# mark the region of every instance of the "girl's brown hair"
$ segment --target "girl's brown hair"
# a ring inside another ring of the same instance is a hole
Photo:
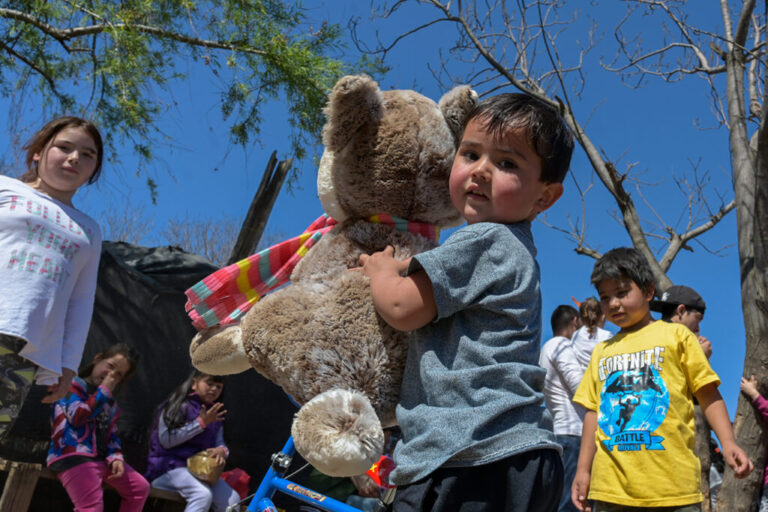
[[[590,335],[595,333],[596,328],[603,319],[603,315],[600,303],[595,297],[589,297],[582,302],[579,307],[579,314],[583,325],[586,326]]]
[[[64,116],[52,120],[47,123],[21,148],[27,152],[26,161],[27,171],[20,177],[21,181],[27,183],[35,181],[38,177],[38,163],[34,159],[35,154],[42,155],[58,133],[67,128],[81,128],[93,139],[97,150],[97,162],[93,173],[87,183],[92,185],[100,177],[103,158],[103,143],[100,133],[94,124],[90,121],[78,117]]]
[[[138,354],[132,347],[124,343],[120,343],[111,346],[105,350],[95,355],[92,361],[86,365],[79,367],[78,376],[82,378],[87,378],[92,374],[95,364],[99,361],[110,358],[117,355],[122,355],[129,365],[129,371],[122,377],[114,392],[118,392],[125,383],[132,377],[136,370],[138,362]]]

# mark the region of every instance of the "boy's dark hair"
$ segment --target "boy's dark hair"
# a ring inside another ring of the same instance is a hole
[[[34,155],[44,153],[50,143],[58,133],[67,128],[81,128],[92,138],[96,146],[97,153],[96,166],[93,173],[86,183],[90,185],[97,181],[101,173],[103,158],[103,142],[99,131],[93,122],[82,118],[71,116],[64,116],[52,120],[45,124],[22,148],[27,151],[26,162],[27,171],[20,177],[21,181],[27,183],[35,181],[38,176],[37,162],[34,161]]]
[[[602,280],[609,279],[613,279],[630,278],[642,291],[647,291],[653,288],[655,284],[651,270],[647,261],[640,252],[633,248],[625,247],[619,247],[611,250],[605,253],[595,264],[591,277],[591,284],[597,287]]]
[[[571,306],[567,305],[558,305],[553,312],[551,316],[551,324],[553,335],[558,335],[558,333],[567,328],[578,315],[577,310]]]
[[[501,138],[507,130],[521,128],[525,129],[529,141],[542,161],[542,165],[540,181],[547,183],[562,183],[568,171],[574,146],[573,136],[557,110],[553,107],[527,94],[517,93],[503,93],[485,99],[477,104],[466,116],[464,127],[474,118],[484,121],[489,133],[497,138]]]
[[[661,308],[661,319],[668,322],[672,320],[670,319],[675,315],[677,308],[680,304],[664,304]]]

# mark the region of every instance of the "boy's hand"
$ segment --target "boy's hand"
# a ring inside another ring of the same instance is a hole
[[[410,263],[410,259],[403,261],[394,259],[394,248],[388,245],[383,251],[377,252],[370,255],[365,254],[361,254],[359,258],[359,262],[365,275],[371,278],[373,274],[382,272],[389,273],[393,273],[397,275],[402,275],[407,269]]]
[[[707,359],[710,359],[713,352],[712,343],[705,337],[698,334],[698,339]]]
[[[109,463],[110,472],[111,474],[106,479],[113,479],[122,477],[124,473],[124,463],[120,460],[114,460]]]
[[[49,393],[41,399],[41,403],[51,404],[56,402],[67,395],[71,382],[75,375],[74,371],[68,368],[62,368],[62,375],[59,379],[58,383],[48,386],[47,390]]]
[[[761,395],[757,389],[757,378],[752,374],[748,380],[743,377],[741,379],[740,389],[753,401]]]
[[[571,500],[578,510],[586,512],[591,512],[591,506],[587,499],[590,483],[590,474],[586,471],[577,471],[573,481],[571,489]]]
[[[752,462],[741,448],[735,443],[735,442],[731,441],[723,444],[723,454],[725,461],[733,470],[737,478],[744,478],[751,473],[754,467]]]

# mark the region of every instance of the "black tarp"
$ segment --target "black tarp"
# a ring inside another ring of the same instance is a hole
[[[184,290],[218,268],[206,260],[175,247],[147,248],[119,242],[104,242],[99,272],[94,315],[82,361],[91,361],[94,355],[114,343],[125,342],[137,349],[140,359],[136,373],[117,397],[122,413],[118,425],[128,463],[138,470],[144,471],[148,435],[154,411],[158,405],[190,372],[189,342],[195,332],[184,310]],[[230,452],[228,467],[241,467],[252,476],[252,486],[256,484],[267,469],[272,453],[279,450],[289,435],[294,408],[280,388],[271,383],[251,369],[244,373],[228,377],[224,398],[228,412],[225,425],[225,433]],[[39,403],[27,403],[14,429],[0,446],[0,457],[12,460],[34,462],[44,462],[50,435],[49,407]]]

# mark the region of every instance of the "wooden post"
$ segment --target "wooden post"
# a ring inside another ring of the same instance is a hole
[[[28,510],[40,473],[42,466],[39,464],[4,461],[5,469],[9,469],[8,476],[3,491],[2,497],[0,497],[0,512],[24,512]]]
[[[262,235],[270,214],[283,183],[292,164],[293,158],[277,163],[276,150],[271,156],[265,169],[261,183],[253,199],[238,236],[227,265],[234,263],[251,255],[255,250]]]

